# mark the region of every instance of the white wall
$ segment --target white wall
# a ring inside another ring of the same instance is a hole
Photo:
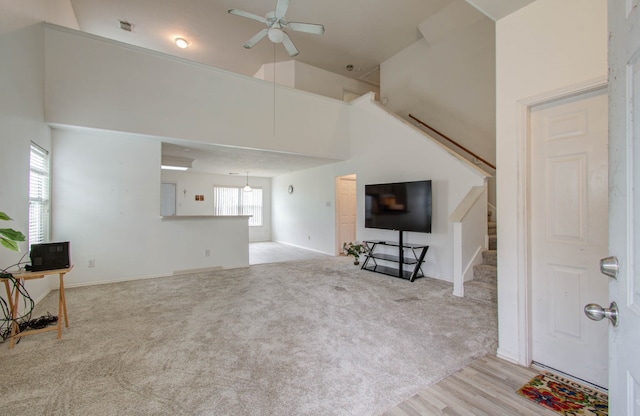
[[[52,129],[53,150],[52,215],[55,241],[70,241],[74,270],[65,283],[69,286],[165,275],[178,271],[223,267],[228,268],[248,266],[248,218],[195,218],[164,220],[160,218],[161,146],[160,140],[132,135],[74,129]],[[89,268],[89,260],[95,260],[95,267]],[[210,256],[205,256],[205,250],[210,250]]]
[[[313,93],[327,96],[342,100],[344,91],[350,92],[356,95],[363,95],[369,92],[374,92],[379,98],[380,88],[367,83],[363,82],[337,74],[309,65],[295,60],[295,88]]]
[[[430,244],[423,269],[428,276],[449,281],[453,280],[453,260],[452,229],[447,219],[471,187],[484,185],[484,176],[476,167],[455,157],[444,147],[426,138],[414,127],[391,114],[365,96],[355,101],[351,108],[351,160],[273,178],[273,195],[272,234],[274,240],[335,255],[335,177],[350,174],[357,174],[357,211],[356,234],[358,240],[375,239],[398,240],[398,233],[393,231],[364,229],[364,184],[431,179],[433,188],[433,230],[431,234],[408,232],[403,236],[405,242]],[[295,191],[291,196],[285,192],[289,184],[294,185]]]
[[[606,2],[601,0],[537,0],[536,2],[497,22],[496,28],[497,80],[497,160],[500,171],[497,184],[500,223],[498,229],[498,261],[499,353],[502,357],[525,364],[526,345],[523,334],[528,329],[522,324],[526,311],[525,254],[522,250],[522,244],[526,236],[523,229],[526,207],[523,203],[526,189],[519,181],[527,167],[518,163],[526,152],[519,140],[525,132],[520,124],[519,102],[607,76],[607,21]]]
[[[280,62],[275,65],[275,78],[277,84],[284,85],[300,90],[341,100],[343,99],[343,92],[347,91],[359,96],[370,92],[374,92],[379,96],[380,88],[376,86],[354,79],[350,78],[294,60]],[[269,81],[273,81],[274,77],[274,64],[265,64],[261,68],[254,76],[257,78]]]
[[[161,174],[162,182],[175,183],[177,192],[176,209],[176,215],[213,215],[213,186],[223,185],[244,187],[247,178],[244,174],[235,176],[200,173],[187,171],[183,172],[179,171],[163,170]],[[249,176],[249,184],[254,188],[261,188],[263,192],[263,226],[249,226],[249,241],[271,241],[271,178],[266,178]],[[204,195],[204,201],[195,201],[195,195]]]
[[[455,10],[445,8],[422,24],[425,36],[381,64],[381,100],[389,110],[405,117],[410,113],[437,129],[490,162],[495,162],[495,27],[494,22],[461,0],[451,5]]]
[[[44,84],[44,29],[38,23],[45,19],[52,21],[73,25],[76,17],[59,12],[54,16],[47,17],[48,5],[44,0],[29,0],[17,2],[12,0],[0,0],[0,73],[0,133],[2,148],[0,152],[0,211],[6,212],[15,221],[0,224],[1,228],[12,228],[28,234],[28,208],[29,148],[31,140],[49,151],[50,147],[50,135],[48,126],[44,122],[43,106]],[[22,252],[17,254],[0,246],[0,268],[5,268],[17,262],[28,250],[27,242],[20,244]],[[34,299],[38,299],[48,292],[50,286],[48,280],[29,281],[26,288]],[[69,0],[61,0],[56,3],[62,7],[69,4]]]
[[[72,30],[48,25],[45,30],[46,42],[46,121],[53,123],[174,138],[191,141],[288,152],[341,159],[347,158],[346,145],[348,141],[348,109],[343,102],[297,90],[279,86],[275,90],[275,116],[274,111],[274,87],[271,83],[240,75]]]
[[[262,65],[258,71],[253,77],[270,82],[273,82],[274,78],[274,68],[275,70],[275,82],[279,85],[295,88],[295,60],[288,60],[290,61],[279,62],[274,65],[273,63]]]
[[[335,255],[335,177],[351,173],[344,170],[349,168],[339,163],[278,176],[272,179],[272,240],[331,255]],[[289,195],[287,191],[289,185],[293,185],[295,191]]]

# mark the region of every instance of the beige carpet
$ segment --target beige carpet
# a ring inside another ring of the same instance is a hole
[[[346,257],[330,257],[323,259],[254,266],[203,274],[67,289],[70,328],[64,330],[62,340],[56,340],[54,332],[26,337],[11,351],[6,343],[0,345],[0,414],[21,415],[377,415],[429,385],[465,366],[477,357],[496,351],[496,306],[452,297],[450,284],[426,278],[410,282],[360,270]],[[33,316],[57,311],[57,290],[39,304]],[[73,272],[65,280],[73,283]]]

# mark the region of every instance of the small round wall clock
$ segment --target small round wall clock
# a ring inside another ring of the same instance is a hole
[[[293,185],[289,185],[288,188],[288,193],[291,194],[294,192],[294,188]]]

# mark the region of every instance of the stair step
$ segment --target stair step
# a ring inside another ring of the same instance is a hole
[[[491,283],[478,281],[469,281],[464,284],[464,297],[475,300],[479,302],[493,304],[497,303],[497,287],[495,283]]]
[[[496,284],[497,280],[497,266],[492,265],[480,264],[482,265],[477,265],[473,267],[473,272],[474,270],[473,277],[474,275],[473,281],[487,282],[491,283]]]
[[[497,250],[484,250],[482,253],[483,260],[483,264],[488,265],[497,266]]]
[[[477,265],[473,267],[473,280],[464,283],[464,297],[483,303],[493,304],[497,304],[497,223],[494,221],[488,221],[488,250],[482,251],[483,264]]]
[[[497,250],[497,236],[493,235],[489,235],[488,241],[489,243],[489,250]]]

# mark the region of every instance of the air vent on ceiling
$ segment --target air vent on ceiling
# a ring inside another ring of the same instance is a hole
[[[119,22],[120,24],[120,28],[123,30],[130,32],[132,32],[133,26],[134,25],[124,20],[120,20]]]

